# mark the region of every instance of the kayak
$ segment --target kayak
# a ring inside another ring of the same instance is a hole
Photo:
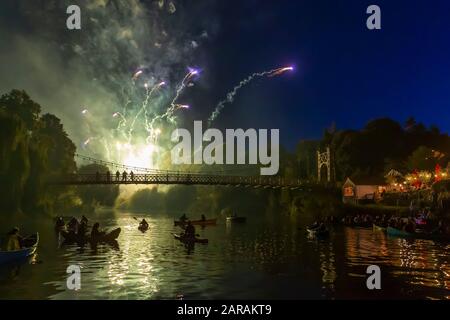
[[[387,227],[387,234],[392,236],[401,237],[415,237],[418,236],[414,233],[407,232],[402,230],[391,227]]]
[[[329,236],[329,230],[325,229],[326,230],[319,230],[315,228],[308,228],[310,227],[306,228],[307,231],[309,236],[314,237],[325,237]]]
[[[226,218],[227,222],[239,223],[243,223],[246,222],[246,217],[228,217]]]
[[[385,232],[386,230],[386,228],[381,226],[379,226],[375,224],[373,224],[373,231],[378,231]]]
[[[412,233],[397,229],[392,227],[388,227],[387,230],[387,234],[391,236],[399,237],[404,238],[410,238],[428,240],[440,241],[449,242],[450,240],[450,236],[443,234],[430,233],[420,232]]]
[[[36,233],[29,237],[25,239],[24,238],[23,245],[25,247],[19,250],[9,251],[0,251],[0,264],[6,263],[23,259],[28,257],[34,254],[37,248],[39,241],[39,235],[40,234]]]
[[[196,238],[187,238],[183,236],[185,235],[179,234],[173,234],[174,238],[182,242],[187,243],[197,243],[206,244],[208,243],[208,239]]]
[[[194,225],[206,226],[209,225],[216,225],[217,221],[217,218],[213,218],[215,219],[199,220],[195,220],[191,221],[191,224]],[[175,220],[174,223],[175,226],[184,226],[186,225],[188,221],[187,220],[185,221]]]
[[[64,238],[66,242],[71,242],[84,243],[89,241],[94,242],[111,242],[117,239],[120,234],[121,230],[121,228],[117,228],[103,236],[92,238],[89,236],[80,236],[76,234],[67,232],[68,231],[61,231],[61,234]]]

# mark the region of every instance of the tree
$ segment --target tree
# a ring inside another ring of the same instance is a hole
[[[407,161],[407,166],[410,171],[418,170],[421,171],[429,171],[429,172],[433,171],[436,165],[436,160],[433,156],[433,150],[425,146],[421,146],[415,150],[410,156]]]
[[[47,183],[48,178],[55,174],[73,173],[76,168],[74,158],[75,146],[66,133],[59,119],[53,115],[47,114],[40,117],[41,106],[33,101],[24,91],[12,90],[11,92],[0,96],[0,175],[2,182],[0,190],[3,196],[3,200],[0,205],[5,211],[19,211],[24,209],[33,213],[37,210],[50,211],[59,200],[64,198],[66,202],[69,197],[64,196],[74,191],[69,187],[50,188]]]
[[[40,105],[29,98],[28,94],[24,91],[16,90],[12,90],[10,93],[2,95],[0,98],[0,109],[11,115],[15,114],[21,119],[23,120],[28,130],[29,129],[33,129],[37,122],[41,109]]]

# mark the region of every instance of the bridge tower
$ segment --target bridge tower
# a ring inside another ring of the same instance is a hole
[[[331,176],[331,156],[330,149],[331,148],[327,147],[325,152],[320,152],[319,150],[317,151],[318,171],[318,180],[320,183],[321,179],[321,170],[323,166],[326,166],[327,170],[327,182],[330,182],[332,177]]]

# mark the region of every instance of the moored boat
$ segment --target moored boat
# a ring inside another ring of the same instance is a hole
[[[310,237],[325,237],[329,236],[329,231],[328,229],[324,229],[320,230],[319,228],[311,228],[307,227],[306,229]]]
[[[23,240],[23,248],[18,250],[8,251],[0,251],[0,264],[11,262],[19,260],[24,259],[34,254],[37,248],[39,241],[39,235],[40,234],[36,233]]]
[[[227,222],[240,223],[245,223],[246,221],[246,217],[239,217],[235,216],[231,216],[226,218]]]

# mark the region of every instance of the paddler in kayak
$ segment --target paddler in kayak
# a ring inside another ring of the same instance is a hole
[[[185,215],[187,214],[183,214],[179,219],[180,222],[185,223],[188,219],[189,218]]]
[[[105,232],[99,230],[99,223],[95,223],[92,228],[91,234],[91,238],[94,239],[99,238],[105,236]]]
[[[69,222],[68,222],[67,226],[68,232],[76,233],[78,229],[79,224],[78,220],[74,217],[73,216]]]
[[[78,228],[77,235],[82,238],[84,238],[86,236],[87,228],[87,219],[85,220],[84,221],[82,217],[81,222]]]
[[[149,226],[146,220],[145,219],[141,219],[143,220],[139,223],[139,229],[143,229],[144,230],[148,229]]]
[[[85,223],[87,226],[88,222],[88,220],[83,214],[82,217],[80,221],[80,223]]]
[[[194,225],[192,225],[191,221],[188,221],[185,229],[184,238],[192,239],[196,239],[195,238],[196,231]]]
[[[55,225],[55,228],[59,229],[64,227],[65,225],[65,223],[62,217],[60,216],[58,217],[57,217]]]
[[[5,244],[3,250],[7,251],[11,251],[20,250],[21,248],[21,243],[23,238],[20,236],[18,227],[14,227],[11,231],[7,233],[4,243]]]

